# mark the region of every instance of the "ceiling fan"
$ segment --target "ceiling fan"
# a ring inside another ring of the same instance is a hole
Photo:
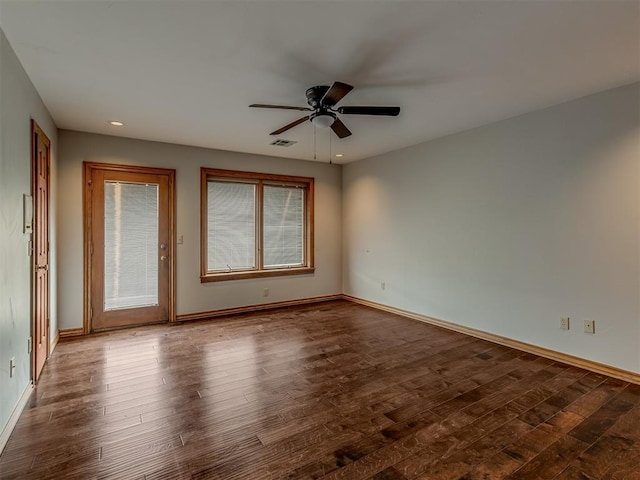
[[[344,138],[350,136],[351,132],[338,117],[337,114],[356,115],[398,116],[401,107],[371,106],[348,106],[333,108],[336,104],[346,96],[354,87],[345,83],[335,81],[332,86],[315,86],[307,89],[306,96],[309,107],[302,107],[262,104],[253,104],[248,107],[259,108],[284,109],[291,110],[308,111],[313,112],[270,133],[272,135],[278,135],[308,120],[312,122],[316,127],[325,128],[330,127],[339,138]]]

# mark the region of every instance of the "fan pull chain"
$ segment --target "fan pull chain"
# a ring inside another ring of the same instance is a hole
[[[317,129],[314,124],[313,128],[314,134],[314,152],[313,159],[315,160],[317,159],[317,155],[316,138]]]
[[[329,132],[329,164],[332,165],[332,133],[330,129]]]

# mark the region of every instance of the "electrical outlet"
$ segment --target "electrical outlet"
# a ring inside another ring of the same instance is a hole
[[[268,297],[269,295],[269,288],[264,288],[263,291],[263,297]]]
[[[10,378],[12,378],[13,377],[15,368],[16,368],[15,357],[12,357],[10,360],[9,373]]]
[[[183,235],[179,235],[177,238],[177,242],[175,243],[179,244],[183,244]]]
[[[584,332],[586,333],[595,334],[595,320],[584,320]]]
[[[560,328],[563,330],[569,330],[570,328],[570,318],[568,317],[562,317],[560,320]]]

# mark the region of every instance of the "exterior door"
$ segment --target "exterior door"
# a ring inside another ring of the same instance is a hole
[[[85,172],[89,215],[85,216],[89,223],[88,236],[89,274],[88,303],[89,330],[94,331],[174,320],[173,293],[173,269],[174,247],[173,208],[174,170],[169,170],[86,163]]]
[[[49,211],[49,178],[50,156],[50,141],[36,123],[32,120],[33,193],[34,212],[33,223],[33,254],[34,274],[33,293],[34,297],[33,306],[34,315],[32,328],[33,342],[33,380],[37,382],[49,353]]]

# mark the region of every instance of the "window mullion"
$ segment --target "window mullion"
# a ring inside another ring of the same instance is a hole
[[[259,181],[256,186],[257,191],[256,194],[257,198],[256,199],[256,248],[257,270],[264,270],[264,265],[263,254],[264,250],[263,231],[263,214],[264,210],[263,205],[263,182]]]
[[[302,211],[303,218],[303,230],[302,234],[303,254],[303,264],[308,266],[309,256],[309,251],[308,253],[309,245],[307,239],[307,233],[309,230],[309,225],[307,216],[308,208],[308,191],[305,187],[303,190],[303,213]]]

